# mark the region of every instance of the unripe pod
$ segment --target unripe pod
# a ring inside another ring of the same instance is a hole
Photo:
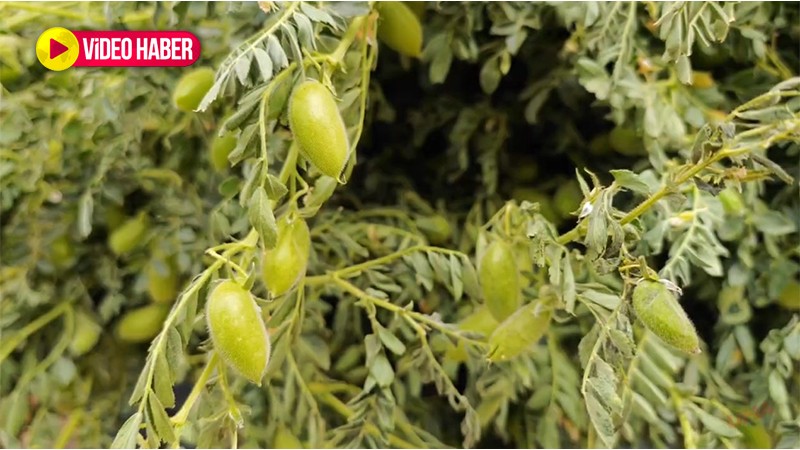
[[[552,309],[544,306],[539,302],[531,302],[520,308],[498,325],[489,339],[489,352],[487,356],[490,362],[504,361],[515,357],[522,353],[542,338],[547,331],[552,317]]]
[[[562,218],[567,218],[580,207],[580,205],[583,199],[583,194],[577,180],[571,180],[560,185],[554,196],[554,204],[557,211]]]
[[[262,277],[267,288],[273,297],[281,296],[291,290],[305,274],[311,245],[309,228],[304,220],[299,217],[291,218],[285,215],[278,224],[278,236],[276,246],[272,249],[265,251],[262,267]]]
[[[556,225],[562,220],[553,205],[552,200],[545,194],[533,188],[515,188],[512,193],[513,198],[518,201],[526,201],[539,204],[539,211],[546,219]]]
[[[216,171],[221,172],[229,167],[229,162],[228,157],[237,145],[237,138],[232,134],[229,133],[222,136],[215,136],[211,146],[210,154],[210,158],[212,166]]]
[[[430,216],[417,218],[415,222],[417,226],[428,238],[435,245],[441,244],[447,241],[452,236],[452,230],[450,224],[446,218],[437,214]]]
[[[735,413],[737,416],[737,428],[742,434],[741,441],[743,448],[754,449],[765,449],[774,448],[770,434],[757,414],[746,408],[736,408]]]
[[[377,35],[380,40],[389,47],[399,53],[411,57],[419,57],[422,51],[423,34],[421,25],[418,18],[410,8],[402,2],[396,1],[383,1],[375,3],[375,7],[379,13]]]
[[[116,326],[116,335],[120,340],[131,343],[141,343],[150,341],[160,332],[164,321],[169,313],[170,305],[162,304],[150,304],[127,312]]]
[[[481,259],[479,270],[479,280],[482,290],[485,303],[489,311],[496,320],[501,321],[508,317],[519,307],[521,286],[519,273],[516,263],[515,255],[511,247],[504,241],[497,240],[489,245]]]
[[[745,210],[745,205],[739,192],[732,188],[728,188],[719,192],[718,197],[726,213],[733,216],[741,216]]]
[[[300,441],[286,426],[281,424],[276,428],[272,446],[273,449],[300,449],[304,448]]]
[[[119,256],[130,252],[139,246],[146,231],[148,221],[145,213],[141,212],[135,217],[128,220],[110,234],[108,240],[109,247],[115,255]]]
[[[66,269],[73,265],[76,261],[75,251],[73,246],[67,235],[63,235],[51,242],[49,249],[49,258],[52,263],[57,269],[62,270]]]
[[[706,89],[714,86],[715,84],[712,74],[710,72],[698,71],[692,71],[692,86],[699,89]]]
[[[633,291],[633,307],[638,317],[647,328],[663,341],[676,349],[689,353],[700,353],[699,339],[693,324],[671,291],[663,284],[659,282],[645,279],[640,281]]]
[[[181,111],[190,112],[195,110],[199,105],[203,98],[214,83],[214,71],[209,68],[199,68],[187,73],[180,78],[173,92],[172,100],[175,106]]]
[[[477,308],[469,315],[460,321],[457,325],[458,329],[462,331],[467,331],[481,334],[488,338],[497,327],[498,323],[485,305]],[[458,362],[463,362],[467,360],[468,355],[464,342],[459,342],[456,344],[449,346],[445,354],[446,359]]]
[[[795,311],[800,310],[800,282],[792,279],[781,292],[778,298],[778,304],[784,308]]]
[[[535,264],[529,250],[527,241],[522,244],[519,244],[514,247],[515,259],[520,275],[520,281],[522,289],[528,288],[531,284],[531,276],[535,270]]]
[[[609,143],[612,149],[624,155],[631,156],[645,155],[646,151],[642,142],[635,130],[626,127],[616,126],[609,134]]]
[[[528,156],[524,156],[512,159],[512,163],[509,174],[515,183],[531,183],[537,180],[539,172],[539,167],[535,158]]]
[[[258,306],[249,291],[233,281],[227,280],[220,283],[210,292],[206,306],[206,320],[214,348],[225,363],[251,382],[260,385],[267,368],[270,354],[270,340]]]
[[[178,280],[177,269],[174,262],[170,259],[153,258],[147,265],[146,269],[147,285],[147,291],[151,299],[155,302],[163,302],[161,303],[171,302],[175,300],[178,288]]]
[[[99,339],[102,329],[100,325],[96,323],[93,319],[83,312],[78,312],[75,317],[75,326],[73,335],[69,347],[70,353],[74,356],[78,357],[88,352],[95,347]]]
[[[602,134],[597,136],[596,136],[590,141],[589,146],[589,153],[596,156],[602,156],[607,155],[613,150],[610,143],[608,134]]]
[[[349,156],[349,144],[345,126],[333,96],[323,84],[315,80],[308,80],[296,87],[291,95],[289,107],[289,124],[296,143],[304,156],[323,174],[341,181],[341,176]]]
[[[115,230],[121,226],[126,220],[125,212],[122,207],[114,204],[107,206],[105,217],[107,229],[111,230]]]

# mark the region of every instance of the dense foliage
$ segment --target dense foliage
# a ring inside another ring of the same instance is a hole
[[[800,447],[800,197],[797,184],[800,154],[800,8],[797,3],[676,2],[470,3],[265,2],[253,3],[0,3],[0,290],[0,447],[418,447]],[[36,62],[33,42],[50,25],[78,29],[186,29],[200,37],[204,52],[194,67],[47,71]]]

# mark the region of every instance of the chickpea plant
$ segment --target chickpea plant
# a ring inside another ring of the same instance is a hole
[[[538,447],[797,447],[800,443],[800,259],[798,181],[800,146],[800,9],[790,3],[648,2],[332,2],[35,4],[5,2],[0,55],[0,209],[2,213],[0,337],[0,446],[353,448]],[[200,36],[204,53],[194,68],[47,72],[35,64],[28,45],[43,26],[73,20],[76,27],[185,28]]]

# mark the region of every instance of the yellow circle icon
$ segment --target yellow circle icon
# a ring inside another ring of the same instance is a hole
[[[36,51],[37,57],[43,66],[54,71],[62,71],[72,66],[78,58],[80,50],[78,41],[75,35],[67,29],[60,27],[54,27],[43,32],[38,39],[36,45]]]

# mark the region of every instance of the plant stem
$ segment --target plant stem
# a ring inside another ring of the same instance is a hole
[[[74,322],[73,311],[70,307],[64,311],[65,317],[64,331],[61,338],[45,358],[40,361],[36,366],[24,372],[17,383],[17,388],[25,386],[46,370],[57,361],[66,350],[74,333]]]
[[[62,449],[66,447],[75,431],[82,418],[84,411],[78,408],[69,418],[62,428],[53,445],[53,448]]]
[[[320,400],[332,409],[347,419],[348,419],[354,414],[347,405],[330,393],[320,395]],[[419,448],[419,446],[413,444],[393,434],[389,434],[388,439],[389,443],[392,448],[403,448],[408,449]],[[368,422],[364,424],[364,430],[371,435],[375,437],[380,437],[381,435],[380,430],[373,424]]]
[[[329,56],[338,64],[342,62],[347,51],[350,46],[355,39],[358,33],[363,27],[366,22],[366,16],[359,16],[351,22],[336,48]]]
[[[307,403],[311,409],[311,414],[316,415],[321,421],[322,419],[318,405],[311,390],[309,388],[302,376],[300,369],[291,351],[287,352],[286,359],[290,368],[294,374],[297,383],[300,388],[302,397],[305,397]]]
[[[70,301],[63,301],[54,307],[49,311],[28,324],[11,336],[4,340],[3,344],[0,348],[0,364],[4,361],[6,357],[26,339],[31,335],[58,317],[71,307]]]
[[[194,385],[192,390],[186,399],[181,408],[171,419],[172,422],[176,428],[176,434],[179,437],[178,431],[185,423],[195,403],[199,398],[217,364],[218,356],[216,352],[212,352],[211,356],[208,360],[205,367]]]
[[[731,149],[720,151],[715,154],[711,157],[697,164],[692,166],[676,177],[670,185],[664,185],[657,191],[625,215],[620,221],[621,226],[632,222],[647,211],[660,200],[667,195],[675,191],[680,185],[689,180],[709,166],[725,157],[746,152],[752,149],[752,146],[745,149]],[[557,242],[562,245],[577,240],[585,232],[585,228],[581,228],[581,222],[571,230],[559,236]]]
[[[336,277],[331,277],[332,282],[359,299],[367,301],[378,307],[392,312],[412,321],[420,331],[424,333],[424,329],[420,327],[418,323],[423,323],[441,332],[471,345],[482,348],[486,347],[487,343],[469,338],[463,336],[447,327],[446,325],[420,313],[406,309],[388,301],[370,295],[360,289],[347,281]]]
[[[362,54],[362,63],[360,102],[358,127],[354,138],[350,144],[349,154],[352,154],[356,149],[362,135],[366,112],[370,77],[371,69],[376,53],[375,51],[370,52],[370,47],[366,38],[363,42],[361,50]],[[363,20],[362,17],[356,20]],[[360,23],[356,25],[362,25]]]
[[[692,449],[697,447],[693,429],[686,415],[683,411],[683,400],[680,394],[674,386],[671,390],[671,397],[676,413],[677,413],[683,434],[684,442],[684,448]]]
[[[343,382],[335,382],[312,382],[308,383],[308,387],[311,392],[318,395],[327,394],[337,392],[343,392],[354,396],[359,394],[362,390],[357,387]]]
[[[221,261],[235,270],[244,277],[248,277],[248,272],[234,262],[212,250],[209,250],[205,253],[211,256],[216,260]]]
[[[223,396],[228,404],[228,414],[238,427],[241,416],[238,406],[230,389],[227,379],[227,371],[226,373],[227,366],[221,360],[217,360],[216,365],[219,375],[219,385],[222,391]],[[235,444],[232,448],[236,448]]]
[[[312,286],[322,284],[329,282],[331,277],[340,277],[345,278],[349,275],[355,274],[363,270],[382,265],[416,252],[427,251],[467,258],[466,255],[458,251],[425,245],[411,247],[377,258],[368,261],[331,272],[325,275],[320,275],[307,277],[305,281],[307,285]]]
[[[186,307],[186,303],[196,294],[225,263],[225,259],[217,259],[199,276],[194,281],[187,290],[182,293],[162,325],[162,330],[155,339],[149,352],[148,359],[154,358],[165,349],[168,334],[167,331],[174,325],[181,310]],[[221,256],[226,259],[243,248],[247,247],[254,238],[257,239],[257,233],[255,229],[251,229],[247,237],[234,246],[224,252]],[[156,364],[149,364],[146,378],[145,387],[151,386],[154,380]],[[139,414],[144,414],[146,404],[149,393],[149,389],[144,389],[138,410]]]

